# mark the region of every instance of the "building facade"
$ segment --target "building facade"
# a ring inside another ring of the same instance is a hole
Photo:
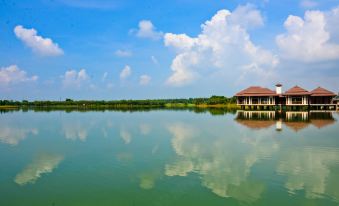
[[[285,92],[283,96],[286,98],[286,105],[291,106],[307,106],[309,103],[309,101],[311,93],[304,89],[298,86],[294,86]]]
[[[237,93],[235,96],[237,99],[237,104],[243,108],[256,109],[267,108],[267,107],[271,108],[280,109],[283,107],[287,109],[292,108],[307,108],[324,110],[325,109],[331,110],[339,108],[337,103],[338,101],[335,93],[321,87],[319,87],[309,92],[309,91],[298,86],[295,86],[289,89],[285,92],[282,91],[282,85],[277,83],[275,91],[264,87],[252,86]]]
[[[276,96],[278,96],[275,92],[267,88],[260,87],[256,86],[253,86],[241,91],[235,95],[237,98],[237,104],[240,105],[251,105],[258,106],[256,105],[265,106],[272,106],[276,104],[275,99],[276,101]]]

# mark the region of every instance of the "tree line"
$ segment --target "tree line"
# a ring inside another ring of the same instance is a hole
[[[160,107],[190,106],[209,105],[227,105],[236,103],[235,97],[230,98],[222,96],[215,96],[215,95],[208,98],[192,98],[184,99],[186,98],[176,99],[157,99],[135,100],[75,100],[67,98],[63,101],[51,101],[47,100],[39,101],[32,101],[24,100],[20,101],[6,100],[0,100],[0,106],[9,106],[32,107],[55,107],[62,106],[85,107]]]

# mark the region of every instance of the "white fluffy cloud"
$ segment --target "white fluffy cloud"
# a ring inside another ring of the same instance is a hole
[[[76,70],[70,70],[66,71],[64,75],[62,76],[63,80],[63,86],[66,87],[75,87],[79,88],[82,84],[88,80],[89,78],[88,74],[87,74],[85,69],[81,69],[78,73]]]
[[[52,39],[48,38],[44,38],[41,36],[37,35],[37,31],[34,29],[27,29],[20,25],[19,25],[14,28],[14,32],[18,39],[20,39],[23,43],[29,47],[35,52],[41,55],[46,56],[55,56],[62,55],[64,51],[60,48],[59,48],[58,44],[53,42]]]
[[[122,70],[120,73],[120,79],[122,79],[122,80],[127,78],[127,77],[131,75],[132,71],[131,67],[128,65],[126,65]]]
[[[128,57],[132,56],[132,52],[131,51],[123,50],[117,50],[116,52],[115,50],[115,55],[119,57]]]
[[[163,34],[161,31],[156,31],[156,29],[151,21],[147,20],[142,20],[141,22],[140,20],[138,27],[139,27],[136,33],[137,36],[141,38],[149,38],[154,40],[158,40],[158,39],[162,38]]]
[[[230,81],[235,81],[235,78],[243,77],[248,74],[254,79],[253,73],[261,78],[271,74],[273,70],[279,62],[278,58],[270,52],[255,45],[251,40],[247,30],[263,25],[263,18],[258,10],[248,3],[247,5],[237,7],[233,12],[226,10],[220,10],[208,21],[201,25],[202,31],[197,37],[191,37],[185,34],[180,34],[166,33],[164,37],[164,42],[165,46],[174,48],[177,53],[176,57],[173,59],[171,67],[173,71],[172,75],[168,78],[167,83],[171,85],[179,86],[191,83],[202,76],[210,75],[217,71],[227,75]]]
[[[141,75],[139,81],[140,85],[145,85],[149,84],[150,80],[151,82],[151,77],[147,75]]]
[[[22,70],[16,65],[11,65],[7,67],[1,67],[0,70],[0,85],[7,85],[19,83],[26,82],[36,81],[38,78],[39,77],[35,75],[33,76],[27,76],[27,75],[26,71]]]
[[[242,6],[238,6],[232,13],[229,17],[229,23],[234,25],[238,25],[244,28],[245,28],[249,29],[259,27],[264,25],[264,20],[259,10],[256,9],[253,5],[249,4]]]
[[[313,62],[329,60],[339,59],[339,41],[338,37],[339,31],[337,28],[339,24],[339,7],[338,7],[328,12],[316,11],[306,11],[303,18],[296,16],[290,15],[283,24],[286,29],[286,32],[277,36],[276,38],[276,42],[281,52],[283,58],[306,62]]]

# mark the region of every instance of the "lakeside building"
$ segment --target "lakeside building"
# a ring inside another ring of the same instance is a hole
[[[337,96],[332,99],[333,103],[337,105],[337,108],[339,108],[339,93]]]
[[[276,91],[266,88],[258,86],[252,86],[237,93],[235,96],[237,99],[237,105],[241,106],[242,109],[266,109],[283,110],[281,109],[292,110],[309,109],[316,110],[332,110],[339,109],[339,96],[332,92],[326,89],[319,87],[311,91],[308,91],[298,86],[295,86],[289,89],[285,92],[282,92],[282,85],[277,83],[276,87]]]

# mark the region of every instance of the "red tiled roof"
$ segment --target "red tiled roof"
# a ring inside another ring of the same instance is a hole
[[[284,93],[284,95],[310,95],[311,93],[304,89],[298,86],[295,86],[291,88]]]
[[[300,130],[304,129],[304,128],[308,127],[309,123],[307,122],[284,122],[285,125],[290,128],[297,132]]]
[[[273,91],[267,88],[256,86],[252,86],[239,92],[234,96],[275,96],[277,95],[276,92]]]
[[[311,96],[336,96],[336,94],[332,92],[321,87],[319,87],[311,91],[312,95],[311,93]]]
[[[311,122],[315,127],[319,128],[319,129],[324,127],[335,123],[335,120],[333,119],[328,119],[320,120],[322,119],[318,119],[316,120],[311,120]]]

